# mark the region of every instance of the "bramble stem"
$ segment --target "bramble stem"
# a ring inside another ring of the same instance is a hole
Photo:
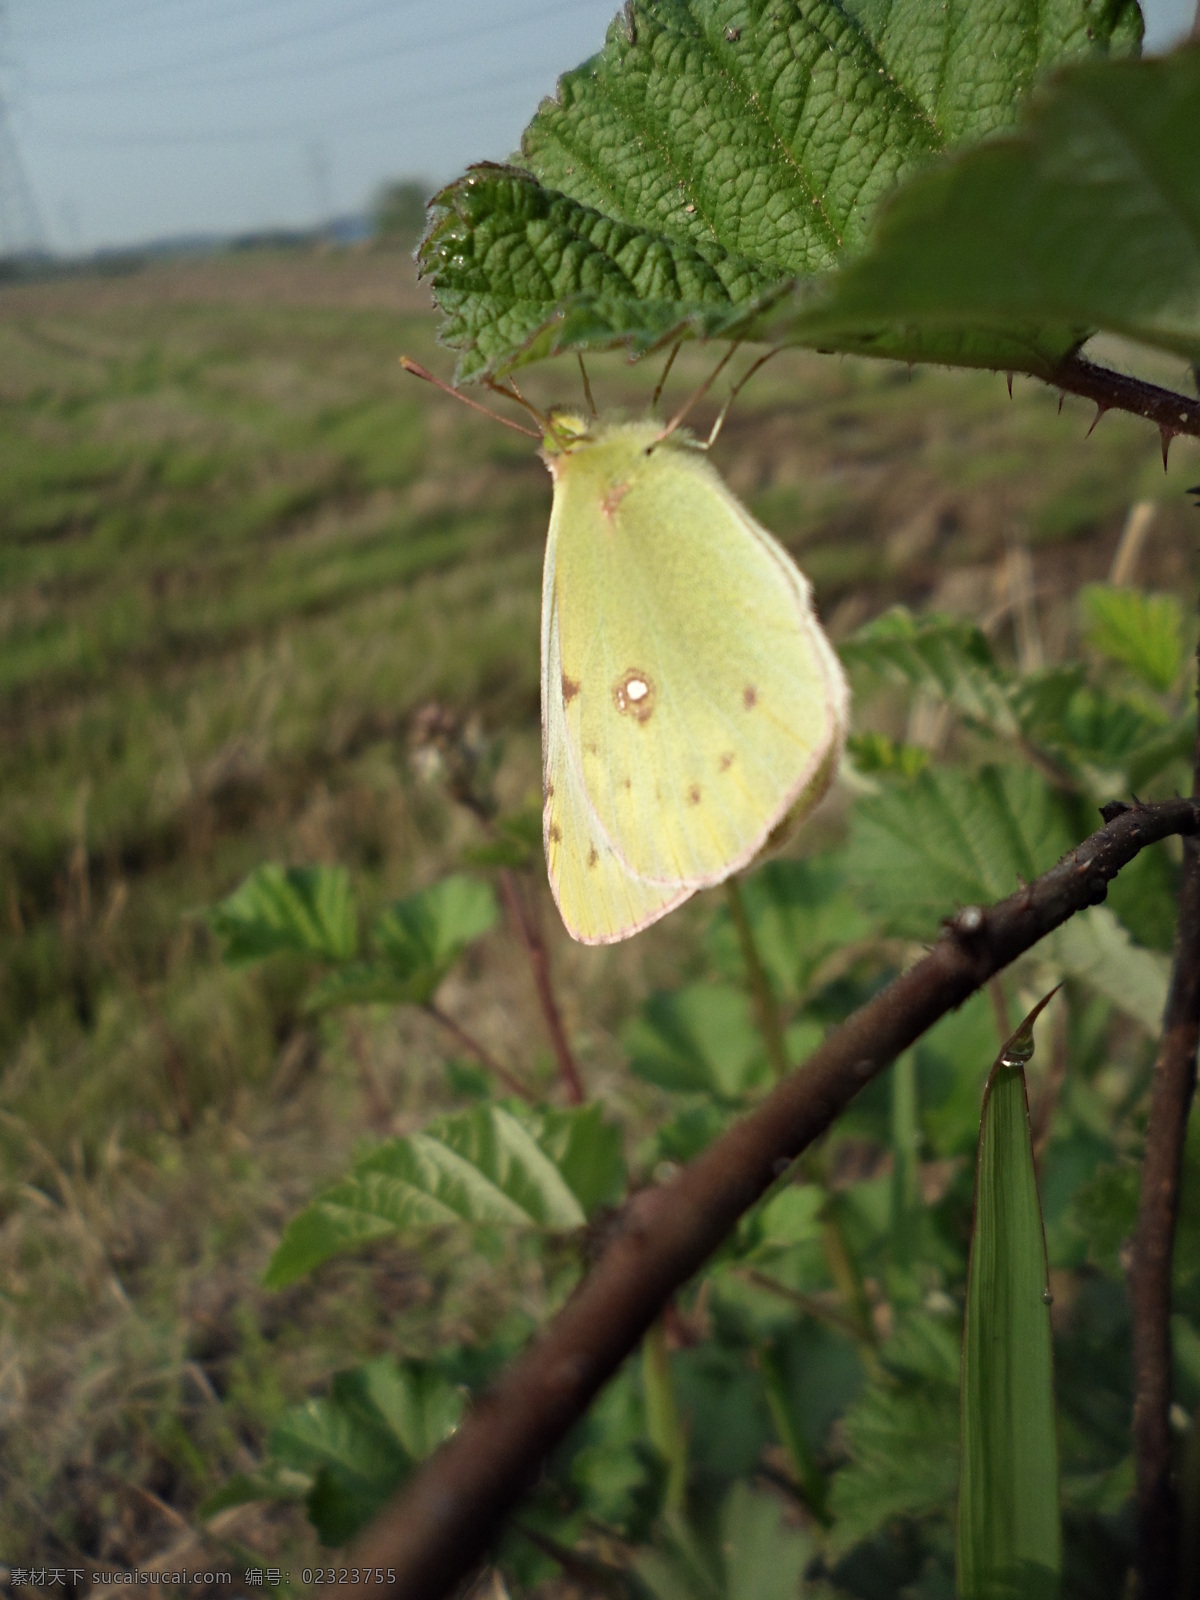
[[[768,1060],[774,1079],[779,1082],[789,1070],[783,1026],[776,1000],[750,924],[740,883],[737,877],[730,877],[725,884],[727,902],[743,959]]]
[[[1137,1516],[1136,1593],[1145,1599],[1176,1594],[1179,1555],[1180,1509],[1173,1473],[1169,1414],[1172,1396],[1171,1297],[1172,1260],[1187,1123],[1196,1077],[1197,1046],[1200,1039],[1200,839],[1184,838],[1184,858],[1171,978],[1153,1076],[1141,1176],[1138,1218],[1129,1277],[1132,1304],[1134,1391],[1133,1420]],[[1193,796],[1200,796],[1200,728],[1198,724],[1193,773]]]
[[[1200,437],[1200,400],[1092,363],[1078,353],[1064,359],[1045,379],[1051,386],[1093,401],[1101,414],[1108,410],[1121,410],[1143,417],[1158,426],[1163,440],[1164,468],[1171,437],[1182,434]]]
[[[427,1001],[422,1008],[444,1028],[464,1048],[478,1060],[483,1067],[494,1075],[511,1091],[527,1101],[532,1101],[534,1097],[528,1087],[513,1073],[501,1063],[472,1035],[448,1013],[432,1001]]]
[[[539,1003],[554,1052],[559,1074],[570,1102],[578,1106],[586,1101],[586,1093],[581,1074],[572,1052],[554,991],[548,952],[534,913],[525,900],[515,874],[509,869],[502,869],[499,875],[501,892],[511,923],[526,947]]]
[[[1113,809],[1112,819],[1044,875],[992,908],[964,907],[948,923],[929,953],[833,1030],[802,1066],[667,1183],[643,1188],[628,1201],[596,1262],[563,1307],[467,1416],[459,1429],[386,1505],[353,1546],[349,1566],[388,1571],[388,1583],[334,1585],[329,1600],[443,1600],[473,1568],[508,1513],[536,1478],[542,1464],[643,1337],[674,1293],[695,1274],[743,1215],[774,1182],[781,1163],[791,1162],[832,1124],[857,1094],[932,1025],[1080,909],[1104,900],[1108,881],[1146,846],[1171,835],[1200,832],[1200,801],[1178,799]]]

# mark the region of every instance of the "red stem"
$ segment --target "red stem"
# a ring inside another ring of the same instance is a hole
[[[525,945],[539,1002],[553,1048],[559,1074],[571,1103],[577,1105],[585,1103],[586,1092],[578,1066],[573,1056],[554,992],[548,952],[534,914],[527,904],[515,875],[510,869],[503,869],[500,874],[500,887],[510,921]]]
[[[1141,1178],[1138,1220],[1129,1275],[1132,1305],[1134,1389],[1133,1423],[1137,1516],[1136,1593],[1144,1600],[1175,1595],[1178,1578],[1180,1510],[1172,1469],[1170,1410],[1172,1395],[1171,1299],[1173,1250],[1188,1116],[1195,1083],[1200,1021],[1200,841],[1193,837],[1184,839],[1184,859],[1171,978],[1152,1083]],[[1198,725],[1193,777],[1193,796],[1200,796],[1200,729]]]

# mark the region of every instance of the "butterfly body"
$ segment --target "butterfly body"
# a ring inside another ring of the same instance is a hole
[[[554,479],[554,500],[545,561],[542,615],[542,690],[545,844],[550,881],[567,928],[585,943],[608,943],[637,932],[700,889],[721,881],[753,860],[787,816],[815,805],[834,772],[846,729],[847,693],[839,664],[812,611],[809,586],[784,549],[746,511],[696,446],[679,433],[663,439],[654,421],[618,423],[567,418],[548,435],[544,456]]]

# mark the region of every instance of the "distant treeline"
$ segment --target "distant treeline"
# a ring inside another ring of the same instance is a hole
[[[434,186],[420,179],[404,179],[382,185],[365,212],[340,216],[307,228],[268,228],[231,236],[212,234],[188,235],[127,247],[103,248],[85,256],[61,257],[45,251],[29,251],[0,257],[0,283],[30,280],[86,272],[117,276],[136,272],[152,262],[181,257],[235,251],[308,249],[320,245],[354,245],[372,240],[413,248],[424,226],[425,206]]]

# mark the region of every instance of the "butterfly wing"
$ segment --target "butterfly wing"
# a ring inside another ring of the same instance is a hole
[[[595,820],[568,738],[561,689],[562,677],[560,635],[554,582],[556,531],[553,521],[547,547],[542,616],[543,830],[549,881],[565,925],[574,938],[589,944],[611,943],[628,937],[658,919],[691,895],[690,887],[646,883],[632,875]]]
[[[840,666],[812,610],[809,585],[785,551],[748,513],[700,453],[670,439],[647,453],[653,425],[603,425],[554,465],[558,552],[551,582],[560,650],[545,692],[562,709],[567,743],[599,832],[636,880],[690,890],[720,881],[752,860],[784,817],[816,802],[832,774],[845,730],[848,696]]]

